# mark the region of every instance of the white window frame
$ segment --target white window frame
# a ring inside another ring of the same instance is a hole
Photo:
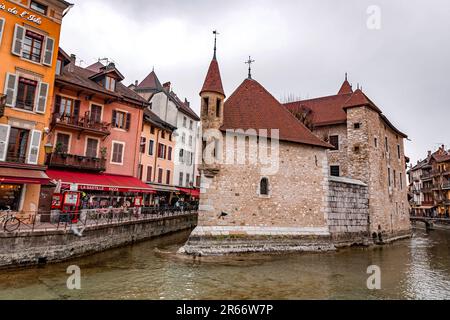
[[[6,22],[5,18],[1,18],[0,16],[0,20],[3,21],[2,26],[0,29],[0,44],[1,46],[4,31]]]
[[[124,157],[125,153],[126,143],[121,141],[112,140],[111,146],[111,150],[110,163],[116,165],[123,165],[124,161]],[[119,144],[123,145],[122,155],[121,162],[114,162],[113,160],[114,148],[114,144]]]
[[[85,140],[84,155],[86,158],[87,156],[87,151],[88,139],[96,140],[98,143],[97,145],[96,156],[94,157],[99,158],[100,141],[100,139],[96,137],[90,136],[86,136]]]

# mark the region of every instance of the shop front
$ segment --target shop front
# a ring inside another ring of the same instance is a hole
[[[59,190],[55,190],[55,194],[79,194],[78,202],[76,206],[80,209],[117,208],[125,208],[142,207],[144,204],[144,198],[156,193],[156,191],[135,177],[106,174],[101,174],[55,170],[47,170],[47,174],[55,183],[59,184]],[[65,201],[63,196],[61,201]]]
[[[3,167],[0,170],[0,211],[10,210],[16,212],[27,214],[37,210],[37,206],[39,201],[39,192],[42,184],[43,185],[49,184],[50,179],[45,173],[44,171]]]

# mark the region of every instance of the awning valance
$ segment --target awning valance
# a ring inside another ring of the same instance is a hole
[[[46,174],[44,171],[38,170],[19,169],[13,168],[0,168],[0,184],[12,183],[17,184],[47,184],[50,182],[50,178]]]
[[[71,184],[76,184],[79,190],[104,191],[110,191],[138,193],[155,193],[154,189],[138,179],[134,177],[99,173],[97,174],[93,173],[75,172],[56,170],[47,170],[47,173],[50,178],[56,181],[62,180],[62,188],[69,188]]]
[[[188,194],[194,197],[197,197],[197,199],[200,195],[200,191],[197,189],[182,188],[178,188],[178,190],[186,194]]]

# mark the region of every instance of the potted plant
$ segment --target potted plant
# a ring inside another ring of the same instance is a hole
[[[107,148],[105,147],[103,147],[100,149],[101,159],[106,159],[107,152]]]

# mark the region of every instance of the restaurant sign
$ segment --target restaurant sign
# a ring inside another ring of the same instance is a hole
[[[6,11],[7,12],[13,15],[18,16],[26,20],[34,23],[38,25],[42,25],[42,18],[25,10],[21,9],[19,9],[16,7],[6,7],[5,3],[0,3],[0,10]]]
[[[111,186],[91,185],[86,185],[78,184],[77,187],[78,190],[93,191],[97,191],[118,192],[139,193],[154,193],[154,191],[150,189],[146,189],[124,188]],[[71,184],[63,184],[62,187],[66,189],[71,187]]]

